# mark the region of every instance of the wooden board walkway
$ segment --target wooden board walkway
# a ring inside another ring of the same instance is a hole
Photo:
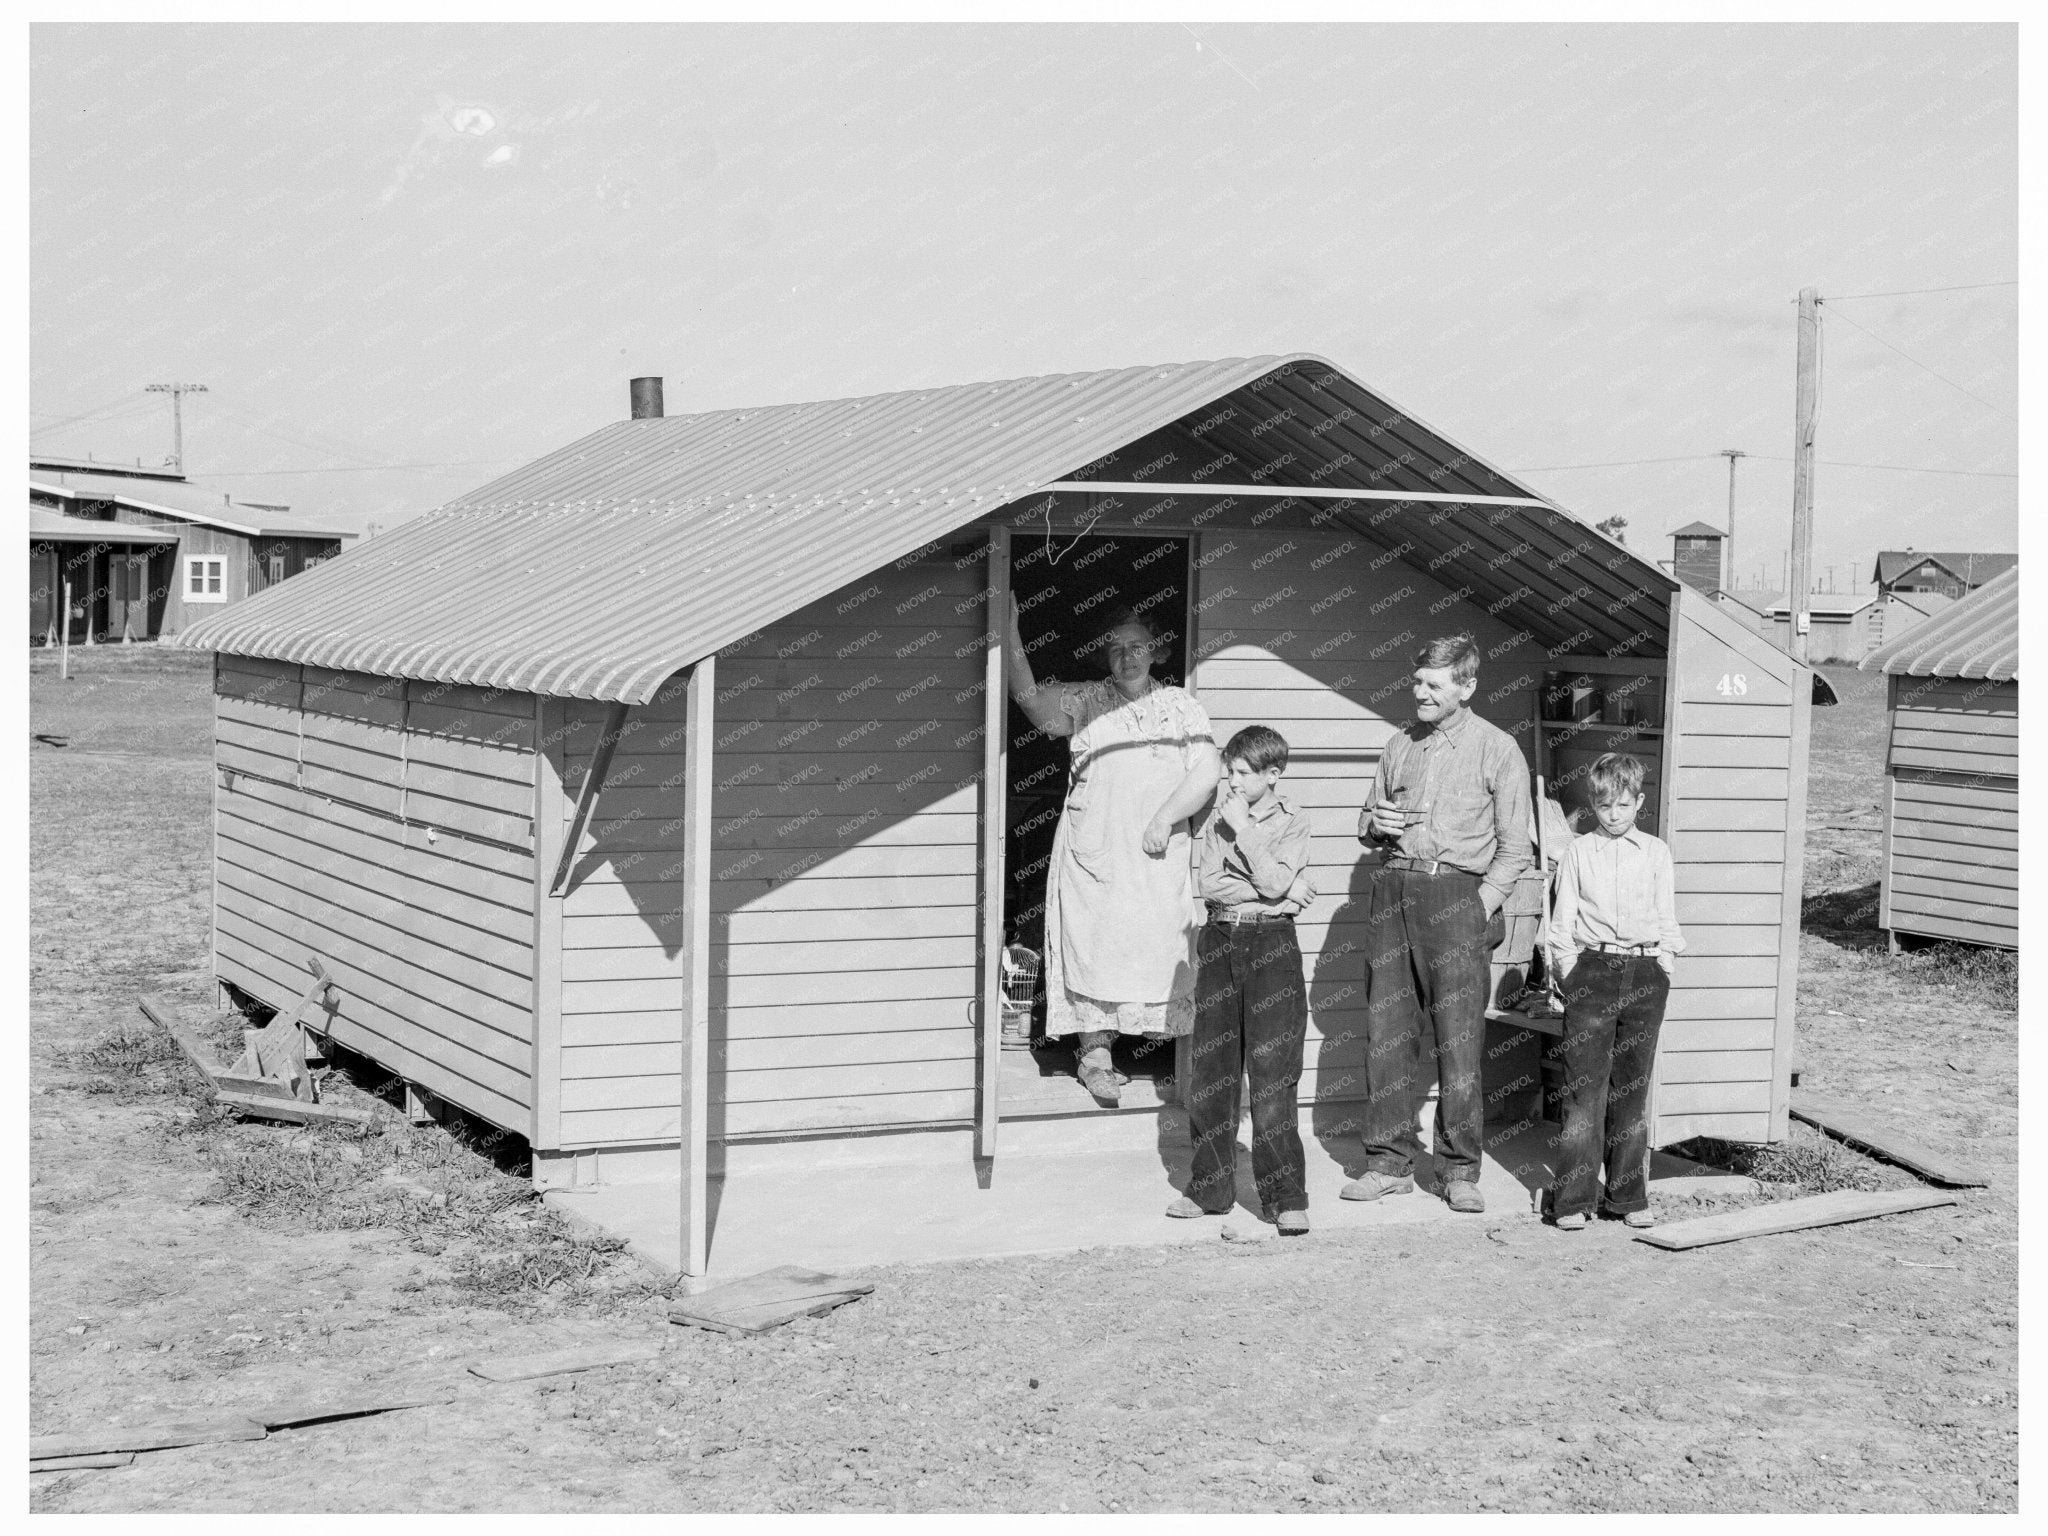
[[[1951,1187],[1984,1187],[1988,1182],[1981,1174],[1907,1138],[1877,1125],[1862,1111],[1830,1101],[1802,1095],[1791,1102],[1789,1114],[1846,1144],[1904,1168],[1936,1184]]]
[[[1839,1190],[1816,1196],[1794,1199],[1678,1223],[1634,1234],[1638,1241],[1669,1250],[1683,1250],[1749,1238],[1874,1218],[1909,1211],[1958,1203],[1954,1195],[1925,1190],[1873,1192]]]

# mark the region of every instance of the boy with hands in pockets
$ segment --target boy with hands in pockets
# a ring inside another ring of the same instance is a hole
[[[1668,995],[1673,956],[1686,946],[1675,916],[1674,869],[1668,845],[1633,825],[1642,803],[1644,766],[1631,755],[1608,753],[1593,763],[1588,780],[1598,825],[1572,842],[1560,863],[1548,942],[1548,958],[1565,996],[1562,1166],[1553,1201],[1560,1230],[1583,1230],[1595,1208],[1597,1179],[1605,1169],[1604,1210],[1639,1228],[1654,1225],[1647,1192],[1650,1092],[1658,1039]]]

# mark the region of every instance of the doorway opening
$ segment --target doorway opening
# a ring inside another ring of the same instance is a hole
[[[1108,676],[1101,642],[1114,614],[1128,606],[1155,626],[1162,646],[1152,670],[1159,682],[1180,687],[1187,677],[1191,542],[1187,537],[1055,534],[1046,539],[1019,538],[1012,547],[1010,585],[1019,609],[1021,635],[1038,682],[1090,682]],[[1054,839],[1069,787],[1068,740],[1043,735],[1012,699],[1007,705],[1008,741],[1005,940],[1043,956],[1045,895]],[[1077,1092],[1084,1107],[1093,1102],[1073,1079],[1074,1057],[1070,1040],[1047,1041],[1043,982],[1033,1003],[1028,1073],[1024,1051],[1005,1052],[1017,1065],[1006,1075],[1005,1112],[1030,1112],[1036,1098],[1027,1079],[1042,1080],[1063,1095]],[[1115,1067],[1135,1084],[1172,1077],[1174,1050],[1126,1037],[1115,1047]],[[1154,1101],[1143,1093],[1125,1098],[1134,1107]]]

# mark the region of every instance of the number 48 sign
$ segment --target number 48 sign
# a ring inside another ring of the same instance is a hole
[[[1723,674],[1716,688],[1717,693],[1725,697],[1746,695],[1748,691],[1748,683],[1745,673]]]

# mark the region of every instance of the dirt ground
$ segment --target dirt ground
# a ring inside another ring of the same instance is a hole
[[[276,1402],[430,1384],[458,1390],[456,1403],[143,1457],[121,1470],[30,1475],[35,1510],[1773,1510],[2014,1511],[2017,1506],[2016,1024],[2010,971],[1946,953],[1889,958],[1873,929],[1883,717],[1880,681],[1831,668],[1844,703],[1816,714],[1799,1048],[1805,1083],[1988,1171],[1992,1184],[1946,1209],[1675,1254],[1628,1240],[1617,1223],[1563,1235],[1516,1211],[1443,1226],[869,1271],[874,1294],[831,1315],[743,1341],[668,1326],[655,1280],[541,1215],[501,1148],[496,1163],[437,1127],[320,1137],[210,1117],[134,1012],[136,994],[156,990],[198,1022],[216,1014],[207,953],[209,784],[205,657],[114,647],[77,657],[70,683],[32,656],[31,1421],[35,1432],[203,1418]],[[466,1375],[470,1360],[584,1342],[660,1339],[659,1361],[512,1387]],[[1832,1147],[1801,1144],[1806,1163],[1836,1182],[1905,1186],[1910,1178]],[[361,1075],[337,1095],[363,1104],[380,1084]]]

